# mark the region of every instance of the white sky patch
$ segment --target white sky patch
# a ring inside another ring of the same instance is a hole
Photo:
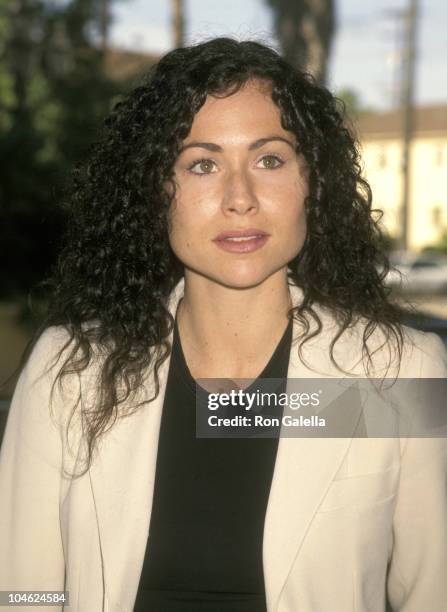
[[[114,25],[111,29],[111,38],[114,47],[130,50],[165,53],[171,48],[170,39],[170,31],[162,25],[148,23],[128,22]]]

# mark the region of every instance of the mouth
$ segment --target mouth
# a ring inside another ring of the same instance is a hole
[[[248,241],[265,236],[265,234],[258,234],[260,235],[255,235],[244,237],[228,237],[220,240],[239,242],[244,242]]]
[[[227,235],[227,236],[214,239],[214,243],[222,250],[232,253],[250,253],[263,247],[269,239],[270,235],[265,233],[253,233],[253,234],[241,236]]]
[[[270,235],[268,233],[262,230],[255,228],[246,228],[246,229],[225,231],[219,234],[214,240],[215,242],[224,241],[242,242],[256,239],[263,238]]]

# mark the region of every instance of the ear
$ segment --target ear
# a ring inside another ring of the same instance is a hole
[[[175,180],[173,176],[172,179],[169,179],[163,182],[162,187],[165,193],[171,198],[175,195],[176,188],[175,184]]]

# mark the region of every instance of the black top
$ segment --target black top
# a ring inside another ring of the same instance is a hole
[[[264,522],[279,438],[196,438],[195,423],[195,382],[186,364],[181,346],[176,319],[173,340],[173,346],[161,421],[153,502],[148,542],[134,610],[138,612],[261,612],[266,610],[262,555]],[[270,360],[259,377],[286,379],[292,338],[291,320]],[[255,380],[247,391],[257,386]]]

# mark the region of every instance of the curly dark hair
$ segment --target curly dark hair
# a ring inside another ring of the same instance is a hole
[[[184,139],[188,136],[194,117],[209,95],[230,95],[250,80],[258,79],[271,85],[271,98],[280,110],[283,127],[296,135],[298,150],[309,166],[309,195],[306,200],[307,234],[302,250],[287,268],[290,279],[303,290],[304,301],[288,313],[303,324],[300,346],[321,331],[322,323],[313,305],[318,304],[331,310],[339,326],[330,346],[330,357],[335,364],[333,349],[340,336],[360,318],[366,321],[363,330],[363,355],[371,366],[368,338],[379,327],[401,360],[403,341],[399,310],[393,305],[383,281],[390,266],[382,248],[379,211],[372,210],[371,189],[362,177],[357,142],[345,119],[343,104],[309,75],[290,66],[275,51],[257,42],[218,38],[207,42],[171,51],[152,68],[145,80],[114,107],[88,160],[75,170],[69,227],[64,248],[47,284],[52,294],[46,318],[28,349],[28,355],[41,333],[50,326],[63,326],[70,334],[63,350],[71,348],[55,379],[86,369],[98,348],[103,356],[95,406],[86,424],[90,465],[96,439],[106,431],[111,418],[131,414],[118,408],[141,386],[149,367],[153,367],[155,397],[159,394],[158,369],[171,353],[169,338],[175,322],[167,307],[171,291],[183,275],[183,267],[170,249],[167,214],[175,194],[173,167]],[[311,318],[318,323],[316,331],[309,333]]]

